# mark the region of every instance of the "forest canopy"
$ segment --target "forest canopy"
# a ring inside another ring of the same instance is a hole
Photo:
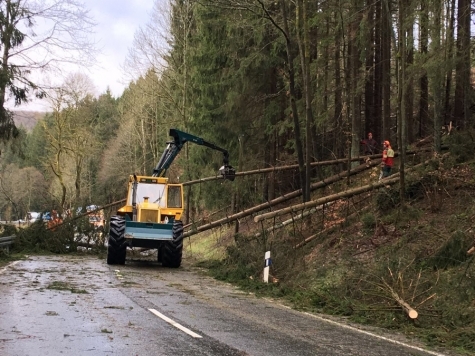
[[[156,1],[148,23],[136,33],[134,43],[126,62],[128,72],[138,74],[117,99],[108,92],[96,96],[87,88],[87,78],[74,74],[48,95],[50,110],[31,132],[13,127],[11,118],[0,100],[3,136],[0,160],[0,215],[6,219],[19,220],[29,211],[63,210],[90,204],[104,205],[125,198],[125,180],[130,173],[150,174],[166,144],[170,127],[192,133],[229,150],[231,163],[240,171],[296,164],[296,170],[236,180],[235,185],[205,184],[188,191],[189,219],[206,210],[221,209],[225,204],[235,211],[302,188],[302,201],[310,200],[310,181],[335,173],[325,168],[311,169],[311,162],[362,155],[361,140],[371,131],[378,144],[388,139],[400,155],[401,189],[404,189],[405,150],[418,139],[429,138],[433,152],[440,152],[444,126],[463,131],[474,127],[473,106],[471,14],[472,5],[470,0],[446,1],[362,1],[216,0],[210,1],[172,0],[167,3]],[[182,182],[214,175],[222,163],[220,153],[189,145],[169,170],[170,180]],[[1,50],[21,48],[24,35],[14,22],[8,22],[11,11],[24,11],[17,15],[27,17],[34,12],[27,2],[10,0],[0,6],[0,30],[16,37],[2,37]],[[12,60],[2,63],[4,83],[0,83],[0,99],[9,88],[20,102],[34,90],[43,91],[34,83],[25,81],[22,87],[17,86],[20,73]]]

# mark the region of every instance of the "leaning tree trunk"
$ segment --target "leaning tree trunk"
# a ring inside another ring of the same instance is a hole
[[[326,196],[315,200],[300,204],[295,205],[275,211],[259,215],[257,215],[254,219],[255,222],[259,222],[264,220],[273,218],[284,215],[290,213],[298,213],[306,209],[311,208],[341,199],[350,197],[359,194],[372,190],[386,186],[396,184],[399,180],[399,175],[391,178],[387,178],[379,182],[373,183],[355,188],[349,189],[345,191]]]
[[[302,191],[300,188],[299,190],[283,195],[275,199],[242,211],[238,213],[196,228],[190,231],[185,232],[184,237],[187,237],[228,223],[240,218],[246,217],[254,213],[258,212],[302,195]],[[346,177],[349,172],[342,172],[317,183],[311,184],[310,189],[312,190],[322,188],[327,186]],[[350,175],[356,174],[368,168],[368,165],[363,164],[350,171]],[[379,160],[370,163],[370,167],[378,165],[381,161]],[[388,180],[384,181],[388,183]]]

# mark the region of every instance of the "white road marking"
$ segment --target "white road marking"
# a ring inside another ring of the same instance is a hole
[[[341,323],[334,321],[315,315],[306,312],[302,312],[305,314],[328,323],[337,325],[343,328],[349,329],[353,331],[367,335],[398,345],[402,346],[429,354],[435,356],[446,356],[446,355],[439,353],[431,351],[415,346],[408,344],[395,340],[379,335],[366,331]]]
[[[11,267],[20,262],[18,259],[17,261],[15,261],[9,264],[0,270],[0,274],[4,273],[9,267]]]
[[[360,333],[386,341],[395,344],[426,353],[435,356],[447,356],[447,355],[428,350],[402,342],[395,340],[363,330],[358,328],[325,318],[325,317],[320,316],[306,312],[301,313],[316,319],[332,324]],[[286,309],[293,310],[293,309],[283,304],[277,303],[279,305]],[[268,298],[262,298],[271,303],[275,304],[276,302]]]
[[[429,354],[435,356],[446,356],[446,355],[428,350],[411,345],[398,341],[379,335],[366,331],[341,323],[316,315],[306,312],[302,313],[309,316],[331,324],[337,325],[344,328],[360,333],[384,340],[402,346]],[[169,318],[154,309],[149,309],[149,311],[160,318],[191,336],[195,338],[202,338],[202,335],[197,334],[192,331]],[[4,273],[8,269],[21,261],[17,260],[9,264],[0,270],[0,274]],[[285,305],[279,304],[284,308],[292,310],[291,308]],[[264,299],[272,303],[276,302],[269,299],[265,298]]]
[[[194,338],[201,338],[203,337],[198,334],[197,334],[185,327],[177,323],[171,319],[167,317],[161,313],[154,309],[149,309],[151,312],[163,320],[174,326],[179,329],[186,333]]]
[[[423,352],[429,355],[438,356],[448,356],[443,354],[433,351],[428,350],[412,345],[407,344],[403,342],[391,339],[390,338],[367,331],[342,323],[332,320],[328,319],[318,315],[305,312],[301,313],[330,324],[337,325],[345,329],[347,329],[379,339],[398,345],[406,347],[415,350]],[[279,305],[283,308],[295,311],[295,310],[286,305],[281,304],[277,303],[273,300],[268,298],[262,298],[267,302]]]

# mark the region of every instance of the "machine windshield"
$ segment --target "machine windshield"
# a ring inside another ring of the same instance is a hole
[[[161,207],[166,207],[165,192],[165,184],[156,184],[138,183],[137,185],[136,204],[143,203],[145,199],[143,198],[148,197],[148,202],[157,204]],[[132,203],[132,188],[129,193],[128,204],[131,205]]]

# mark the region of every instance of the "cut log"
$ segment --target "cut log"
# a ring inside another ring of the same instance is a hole
[[[395,174],[393,178],[385,178],[376,183],[372,183],[368,185],[355,188],[342,192],[331,195],[312,201],[296,205],[276,211],[256,216],[253,221],[257,222],[292,212],[298,212],[304,209],[309,208],[323,204],[343,198],[345,198],[388,185],[393,185],[399,181],[399,174]],[[406,169],[406,172],[410,172],[416,168],[427,164],[432,160],[430,159],[413,167]],[[353,172],[362,168],[367,167],[367,165],[363,164],[350,171]],[[369,165],[375,165],[382,160],[377,160]],[[328,180],[324,181],[328,183]],[[322,183],[320,182],[315,184]],[[311,187],[315,185],[311,185]]]
[[[274,172],[288,170],[297,169],[300,167],[297,165],[287,165],[289,166],[284,166],[265,168],[242,172],[236,172],[234,176],[244,176],[256,174],[262,174]],[[346,163],[349,161],[346,157],[342,159],[340,159],[325,161],[314,162],[310,163],[310,167],[332,165],[342,163]],[[214,180],[223,179],[221,175],[216,175],[216,176],[197,179],[197,180],[188,181],[183,183],[183,186],[186,186],[204,182]],[[372,159],[381,158],[382,154],[369,155],[371,156],[358,157],[350,159],[351,162],[355,161],[359,161],[363,159],[368,157]],[[397,154],[394,155],[397,156]]]
[[[361,213],[361,211],[359,211],[353,213],[349,215],[341,222],[334,226],[332,226],[323,230],[322,230],[315,234],[306,238],[302,241],[294,246],[294,249],[297,249],[305,245],[323,234],[324,234],[332,230],[337,226],[346,223],[346,220],[352,218],[357,215]]]
[[[392,178],[388,178],[384,179],[380,182],[369,184],[364,186],[351,189],[338,193],[334,194],[312,201],[292,206],[272,212],[267,213],[256,216],[254,219],[255,223],[263,220],[272,218],[293,212],[298,212],[308,208],[310,208],[327,203],[340,199],[349,197],[369,191],[374,189],[383,187],[389,185],[393,185],[399,181],[399,175]]]
[[[183,237],[188,237],[193,235],[222,225],[250,215],[257,212],[270,208],[273,206],[297,197],[302,194],[302,189],[286,194],[278,198],[253,207],[222,219],[210,223],[185,232]],[[325,187],[342,179],[350,175],[354,175],[371,167],[379,165],[382,160],[371,161],[370,165],[364,164],[360,165],[350,170],[332,176],[316,183],[310,185],[310,191]],[[395,184],[399,180],[398,176],[394,178],[386,178],[379,183],[367,186],[361,192],[367,191],[385,185]],[[320,205],[334,200],[323,198],[312,206]],[[405,171],[408,172],[413,169],[424,165],[431,161],[430,159]],[[357,190],[353,189],[353,194],[358,194]],[[372,187],[368,189],[367,187]]]
[[[278,229],[302,219],[318,211],[324,209],[322,208],[327,207],[331,204],[325,204],[327,205],[322,205],[311,209],[303,213],[293,217],[292,218],[282,222],[276,224],[266,229],[266,232],[270,232],[274,230]],[[259,232],[254,235],[254,237],[259,237],[263,234]]]
[[[313,162],[309,164],[311,167],[322,166],[326,166],[357,161],[368,158],[373,159],[378,159],[382,157],[382,154],[376,154],[374,155],[364,156],[355,157],[350,159],[346,158],[324,161]],[[256,174],[262,174],[279,171],[297,169],[300,167],[297,165],[287,165],[289,166],[284,166],[265,168],[242,172],[236,172],[235,175],[236,177],[240,176],[244,176]],[[208,177],[190,181],[184,182],[183,185],[186,186],[214,180],[223,180],[222,176],[217,174],[216,176]],[[421,149],[406,151],[406,155],[415,154],[432,150],[432,148],[421,148]],[[399,156],[399,152],[395,152],[395,157]]]
[[[47,230],[51,230],[62,225],[66,223],[69,223],[76,220],[94,213],[95,212],[113,206],[126,202],[126,198],[121,200],[117,201],[97,208],[93,210],[80,214],[74,217],[68,218],[50,227],[47,227]]]
[[[294,198],[298,197],[302,194],[302,190],[301,189],[288,193],[270,201],[258,205],[222,219],[200,226],[184,233],[184,237],[188,237],[193,235],[222,225],[247,216],[260,211],[271,208],[275,205],[279,204]],[[311,191],[316,189],[325,187],[348,176],[348,172],[345,171],[325,179],[316,183],[311,184],[310,189]],[[354,175],[368,168],[366,164],[362,164],[349,171],[350,175]],[[370,166],[375,166],[379,164],[381,160],[371,161]]]
[[[416,319],[418,316],[418,312],[413,308],[398,295],[387,283],[383,278],[383,282],[386,287],[395,301],[399,304],[406,314],[412,319]]]

